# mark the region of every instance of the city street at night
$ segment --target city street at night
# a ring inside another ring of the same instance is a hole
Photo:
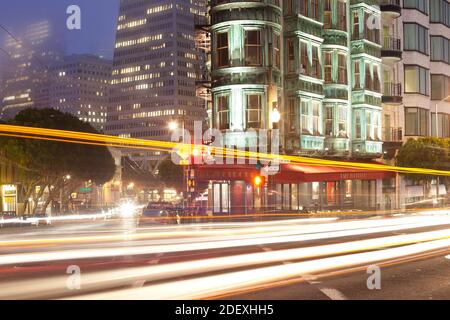
[[[227,319],[283,319],[324,318],[327,311],[336,320],[353,315],[365,320],[369,314],[383,320],[390,304],[406,318],[417,309],[438,313],[436,305],[450,300],[450,0],[1,0],[0,5],[0,308],[8,304],[15,317],[28,310],[34,317],[54,315],[64,320],[66,315],[93,318],[86,305],[95,305],[102,319],[135,317],[166,320]],[[363,312],[356,311],[355,305],[363,306]]]

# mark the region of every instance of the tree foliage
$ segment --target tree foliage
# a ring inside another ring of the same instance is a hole
[[[115,172],[115,165],[113,157],[106,146],[99,146],[32,139],[10,138],[2,137],[0,141],[0,147],[3,155],[20,169],[21,174],[20,181],[27,186],[27,195],[32,195],[36,186],[41,186],[41,190],[46,187],[53,186],[51,196],[55,196],[63,186],[68,190],[75,188],[85,181],[90,180],[98,184],[102,184],[112,179]],[[12,120],[7,123],[13,125],[65,130],[90,133],[99,133],[89,124],[81,121],[74,116],[52,109],[28,109],[21,112]],[[71,178],[69,182],[64,178],[69,175]]]
[[[439,170],[450,171],[450,139],[426,137],[427,138],[410,139],[405,143],[399,151],[397,158],[397,162],[398,166],[405,167],[425,168]],[[409,175],[410,178],[417,180],[421,180],[425,181],[433,178],[431,176],[421,175]]]
[[[183,167],[179,165],[174,164],[170,157],[163,160],[159,166],[158,177],[161,182],[163,182],[166,186],[175,188],[181,191],[183,184]]]

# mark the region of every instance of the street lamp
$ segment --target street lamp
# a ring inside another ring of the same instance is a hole
[[[274,125],[274,126],[279,123],[281,119],[281,115],[277,107],[275,106],[274,106],[270,114],[270,120]]]
[[[439,104],[449,99],[450,99],[450,95],[447,96],[435,104],[435,128],[436,138],[439,138],[438,121],[438,108]]]
[[[447,96],[435,104],[435,132],[436,138],[439,138],[438,122],[438,105],[443,102],[449,99],[450,97],[450,95]],[[440,179],[439,174],[436,179],[436,199],[435,203],[439,205],[440,192],[439,187],[440,189]]]
[[[170,131],[174,131],[179,128],[177,127],[179,126],[177,122],[175,121],[171,121],[170,123],[169,121],[168,127]]]

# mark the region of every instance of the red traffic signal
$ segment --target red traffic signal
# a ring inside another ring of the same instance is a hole
[[[264,183],[264,179],[263,177],[258,175],[253,178],[253,183],[255,187],[259,187],[263,185]]]

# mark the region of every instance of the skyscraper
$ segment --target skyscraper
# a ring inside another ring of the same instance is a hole
[[[113,63],[111,96],[106,129],[108,133],[122,137],[127,137],[158,140],[170,140],[171,133],[167,125],[171,122],[176,122],[187,129],[191,129],[195,120],[203,120],[205,116],[204,102],[196,96],[196,81],[199,75],[201,61],[195,46],[195,16],[203,14],[204,6],[199,2],[180,0],[121,0]],[[124,155],[129,156],[143,168],[154,171],[162,156],[159,152],[136,150],[125,150]]]
[[[76,116],[81,120],[89,123],[98,129],[103,131],[106,124],[107,111],[111,73],[112,62],[93,55],[73,55],[65,57],[63,61],[57,63],[51,67],[51,73],[54,75],[50,82],[49,95],[49,106],[60,111],[70,113]]]
[[[3,72],[3,98],[1,102],[1,108],[0,117],[5,119],[14,117],[20,111],[30,107],[41,108],[49,106],[49,82],[53,76],[49,74],[49,66],[62,58],[62,50],[52,42],[53,31],[51,24],[47,21],[42,21],[28,26],[22,37],[18,38],[10,36],[6,38],[5,48],[8,54]]]

